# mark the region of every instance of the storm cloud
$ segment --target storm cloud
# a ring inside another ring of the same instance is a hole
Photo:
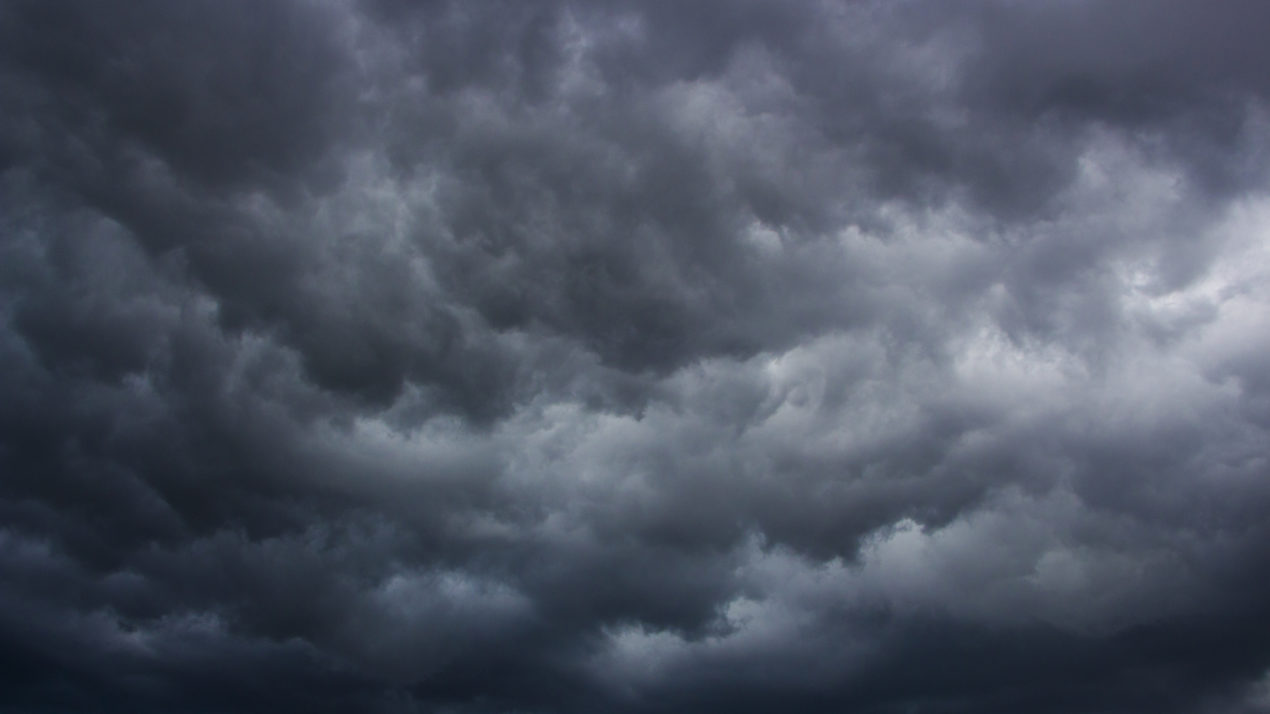
[[[1270,6],[1258,0],[990,1],[408,2],[404,0],[6,0],[0,11],[0,712],[258,712],[1235,712],[1270,712],[1270,112]]]

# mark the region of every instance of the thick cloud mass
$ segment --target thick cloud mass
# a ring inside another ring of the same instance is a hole
[[[409,2],[402,0],[7,0],[0,9],[0,712],[262,712],[1235,712],[1270,712],[1270,121],[1270,5],[1258,0],[993,1]]]

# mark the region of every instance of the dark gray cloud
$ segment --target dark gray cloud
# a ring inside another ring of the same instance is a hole
[[[1270,115],[1265,4],[1257,2],[866,2],[534,3],[357,1],[59,3],[10,1],[0,11],[0,673],[0,711],[437,711],[1270,712],[1270,466]]]

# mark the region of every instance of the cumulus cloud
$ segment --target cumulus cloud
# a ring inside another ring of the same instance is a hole
[[[1261,2],[864,2],[534,3],[323,0],[44,3],[14,0],[0,16],[0,546],[0,707],[7,711],[907,711],[1265,712],[1270,661],[1270,530],[1270,207],[1267,7]]]

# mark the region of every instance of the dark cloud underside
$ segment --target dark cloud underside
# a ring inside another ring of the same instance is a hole
[[[400,2],[396,0],[5,2],[0,15],[0,711],[765,712],[1270,712],[1270,378],[1270,50],[1265,2],[765,2]]]

